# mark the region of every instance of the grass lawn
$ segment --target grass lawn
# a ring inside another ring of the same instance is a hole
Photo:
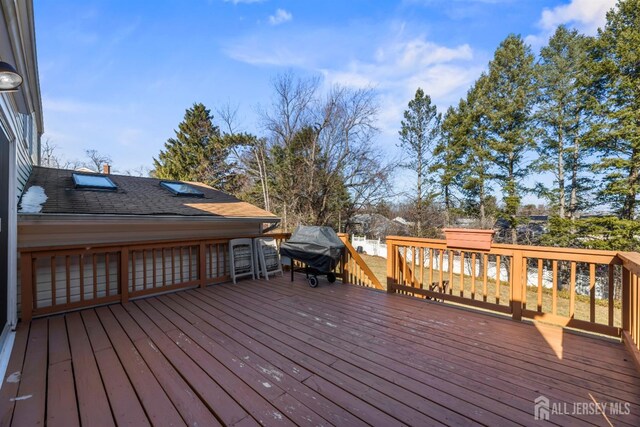
[[[386,272],[386,258],[361,254],[363,259],[371,269],[382,285],[386,286],[387,277]],[[576,295],[575,306],[575,319],[588,321],[590,317],[590,301],[588,296],[582,295]],[[556,314],[568,317],[569,313],[570,296],[568,290],[558,290]],[[608,320],[608,299],[595,299],[595,317],[596,323],[607,324]],[[537,286],[527,286],[526,308],[532,310],[537,310]],[[552,313],[552,289],[542,288],[542,313]],[[509,306],[509,283],[501,282],[499,292],[499,305]],[[487,302],[496,303],[496,284],[494,280],[487,280]],[[614,301],[614,326],[621,327],[621,303],[619,299]],[[464,279],[463,294],[465,298],[471,299],[471,277],[465,275]],[[481,277],[475,279],[475,300],[482,300],[483,285]],[[460,295],[460,274],[453,274],[453,280],[452,287],[454,295]],[[440,282],[440,270],[433,270],[433,282]],[[449,272],[443,272],[443,280],[449,280]],[[428,282],[428,270],[425,268],[425,276]],[[419,279],[419,270],[417,274]]]

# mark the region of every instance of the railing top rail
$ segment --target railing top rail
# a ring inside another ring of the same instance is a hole
[[[634,252],[618,252],[618,256],[621,260],[624,267],[633,273],[640,276],[640,253]]]
[[[550,254],[570,254],[600,256],[607,256],[615,259],[620,253],[615,251],[558,247],[546,246],[517,245],[509,244],[493,243],[492,249],[515,251],[540,252]],[[439,246],[446,245],[446,240],[440,239],[434,239],[399,236],[387,236],[387,242],[401,243],[415,243],[427,245],[431,244]],[[634,254],[638,256],[638,263],[640,263],[640,254],[628,252],[624,254]]]
[[[117,250],[123,247],[129,247],[127,248],[142,246],[165,245],[188,243],[196,245],[202,242],[211,243],[217,243],[227,241],[236,237],[220,238],[213,237],[209,238],[187,238],[163,240],[145,241],[114,242],[94,244],[78,244],[64,245],[46,246],[18,248],[19,253],[32,253],[58,251],[73,250],[81,250],[110,249]],[[286,238],[290,237],[291,233],[268,233],[266,234],[258,234],[239,236],[249,238],[267,237],[276,238]]]

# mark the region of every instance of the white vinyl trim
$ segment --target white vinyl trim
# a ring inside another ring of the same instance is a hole
[[[7,305],[7,321],[13,330],[17,324],[17,208],[16,179],[16,143],[15,140],[9,143],[9,183],[10,181],[8,199],[8,250]]]
[[[8,366],[9,361],[15,339],[15,333],[6,325],[2,331],[0,335],[0,391],[4,382],[6,370]]]

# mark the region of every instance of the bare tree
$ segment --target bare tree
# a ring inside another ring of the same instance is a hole
[[[41,144],[41,166],[52,168],[61,168],[61,160],[57,154],[57,145],[53,144],[49,137]]]
[[[284,229],[301,222],[341,225],[342,215],[347,216],[382,194],[388,183],[389,169],[385,168],[382,157],[373,140],[377,133],[375,122],[378,108],[374,92],[371,88],[355,90],[339,86],[332,87],[325,95],[319,94],[319,79],[299,79],[288,73],[276,78],[273,83],[275,95],[271,107],[262,113],[263,125],[268,134],[267,146],[256,147],[256,158],[262,155],[264,169],[261,173],[273,190],[268,193],[276,208],[283,217]]]
[[[94,149],[90,149],[85,151],[88,160],[85,164],[85,167],[95,170],[97,172],[101,172],[104,164],[112,165],[113,161],[109,155],[103,154]]]

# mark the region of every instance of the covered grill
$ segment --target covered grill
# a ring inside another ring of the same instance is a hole
[[[280,251],[281,255],[305,264],[305,270],[310,287],[315,287],[318,283],[317,275],[327,275],[328,282],[334,282],[337,278],[332,271],[337,267],[345,247],[343,243],[331,227],[320,226],[298,226],[289,240],[281,244]],[[292,264],[292,281],[293,279],[293,261]]]

